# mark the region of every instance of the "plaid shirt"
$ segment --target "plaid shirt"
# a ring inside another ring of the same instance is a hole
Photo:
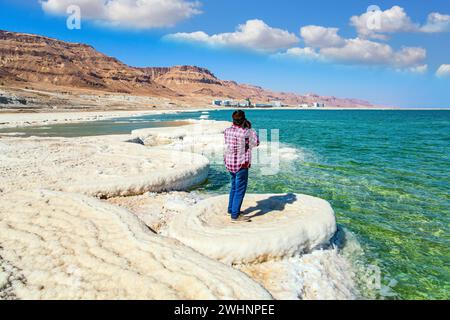
[[[243,168],[251,168],[252,149],[260,145],[259,138],[256,132],[250,129],[245,129],[235,125],[233,126],[225,130],[224,136],[225,138],[225,146],[224,159],[227,170],[232,173],[236,173]]]

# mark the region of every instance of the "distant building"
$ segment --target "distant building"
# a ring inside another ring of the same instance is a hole
[[[222,106],[232,106],[233,104],[233,102],[229,100],[225,100],[222,102]]]
[[[240,107],[247,108],[252,107],[252,103],[251,103],[250,99],[243,100],[241,101],[225,100],[221,100],[217,99],[212,101],[212,105],[214,106],[233,107]],[[263,106],[271,106],[269,105],[263,104],[265,105],[260,105]]]
[[[304,104],[300,104],[299,107],[304,108],[308,108],[309,106],[309,104],[307,103],[302,103]]]
[[[273,107],[277,107],[278,108],[283,106],[282,102],[278,101],[272,101],[271,104]]]
[[[238,106],[241,107],[250,107],[251,105],[250,106],[250,101],[246,100],[244,101],[242,101],[238,103]]]
[[[255,104],[255,107],[260,108],[267,108],[272,107],[272,104],[264,103],[259,103]]]
[[[324,108],[325,106],[325,104],[320,102],[315,102],[313,105],[313,107],[318,108]]]

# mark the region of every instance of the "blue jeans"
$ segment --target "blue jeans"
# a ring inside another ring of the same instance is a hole
[[[249,169],[241,169],[238,173],[231,173],[231,187],[229,200],[228,213],[232,215],[230,216],[234,219],[238,218],[240,214],[243,201],[247,190]]]

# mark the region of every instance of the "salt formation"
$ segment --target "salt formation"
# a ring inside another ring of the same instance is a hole
[[[308,300],[325,299],[356,299],[361,297],[355,282],[358,270],[354,270],[354,266],[341,250],[333,245],[323,250],[316,250],[292,257],[267,261],[262,263],[234,264],[233,267],[244,272],[261,284],[270,292],[275,299],[291,300],[304,299]],[[140,196],[111,198],[109,202],[127,208],[148,226],[159,233],[165,234],[168,224],[184,212],[192,212],[194,206],[212,195],[181,192],[171,192],[161,194],[151,193]],[[349,245],[348,232],[346,232],[345,251]],[[354,245],[354,239],[349,241]]]
[[[198,195],[194,192],[169,192],[167,193],[147,193],[143,195],[124,197],[116,197],[106,200],[110,203],[125,208],[134,214],[149,227],[155,232],[160,233],[162,229],[166,228],[167,223],[177,215],[185,211],[188,211],[198,202],[202,200],[208,195]]]
[[[192,136],[196,136],[218,134],[222,134],[226,128],[232,125],[228,122],[222,122],[210,120],[192,120],[188,120],[188,124],[183,126],[166,128],[151,128],[134,130],[131,134],[134,137],[138,137],[144,141],[147,141],[149,145],[155,144],[160,145],[166,142],[170,143],[176,140],[182,140],[187,137]]]
[[[0,292],[8,297],[27,299],[243,299],[267,299],[272,298],[265,289],[241,272],[209,259],[176,241],[153,234],[133,215],[127,211],[86,196],[50,191],[24,191],[0,195]],[[20,270],[20,277],[11,275],[6,270]]]
[[[342,256],[337,248],[331,248],[324,250],[315,250],[310,253],[285,259],[268,261],[260,264],[246,264],[235,266],[259,282],[272,294],[275,299],[288,300],[348,300],[360,298],[360,294],[356,286],[354,279],[355,276],[352,265]]]
[[[228,122],[224,122],[205,120],[189,120],[188,125],[172,128],[154,128],[135,130],[131,133],[132,137],[141,139],[146,146],[154,146],[163,147],[166,149],[189,152],[197,154],[205,154],[211,161],[213,157],[220,157],[223,153],[223,144],[224,140],[223,135],[224,130],[232,125]]]
[[[107,137],[73,138],[7,138],[1,139],[0,150],[0,188],[4,191],[43,188],[61,191],[74,192],[104,198],[142,194],[149,191],[156,192],[171,190],[183,190],[203,182],[207,178],[209,167],[209,161],[201,155],[145,147],[134,143],[123,142],[127,136],[109,136]]]
[[[212,162],[223,163],[224,138],[223,134],[226,128],[232,125],[230,122],[209,120],[188,120],[189,124],[173,128],[154,128],[134,130],[131,135],[135,139],[139,139],[147,146],[157,146],[164,149],[181,151],[204,155]],[[267,141],[262,137],[261,145],[254,152],[260,151],[262,155],[268,155],[275,152],[277,157],[281,160],[288,161],[292,161],[299,158],[298,150],[282,144],[277,146],[276,150],[271,149],[275,147],[269,145]],[[254,156],[254,161],[261,157]]]
[[[227,214],[228,196],[213,197],[201,202],[192,209],[177,216],[169,222],[166,235],[176,239],[202,253],[210,257],[228,264],[255,263],[295,256],[306,253],[329,243],[336,231],[336,222],[334,213],[329,203],[323,200],[305,195],[293,194],[286,195],[247,195],[242,208],[248,208],[243,212],[253,219],[252,223],[238,224],[232,224]]]

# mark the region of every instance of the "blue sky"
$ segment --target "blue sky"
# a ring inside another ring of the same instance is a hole
[[[104,0],[91,0],[89,7],[86,0],[45,0],[46,4],[35,0],[0,0],[0,29],[39,34],[64,40],[91,44],[98,50],[134,66],[198,65],[208,68],[220,78],[258,85],[275,90],[359,98],[379,104],[409,107],[450,107],[450,0],[413,0],[381,1],[349,0],[335,1],[329,0],[303,1],[281,0],[276,1],[200,0],[194,4],[192,0],[144,0],[149,4],[136,8],[136,0],[112,0],[117,6],[105,6]],[[81,9],[81,30],[69,30],[66,26],[66,5],[77,3]],[[375,16],[364,15],[368,7],[375,4],[379,7]],[[367,27],[367,18],[376,17],[375,29]]]

